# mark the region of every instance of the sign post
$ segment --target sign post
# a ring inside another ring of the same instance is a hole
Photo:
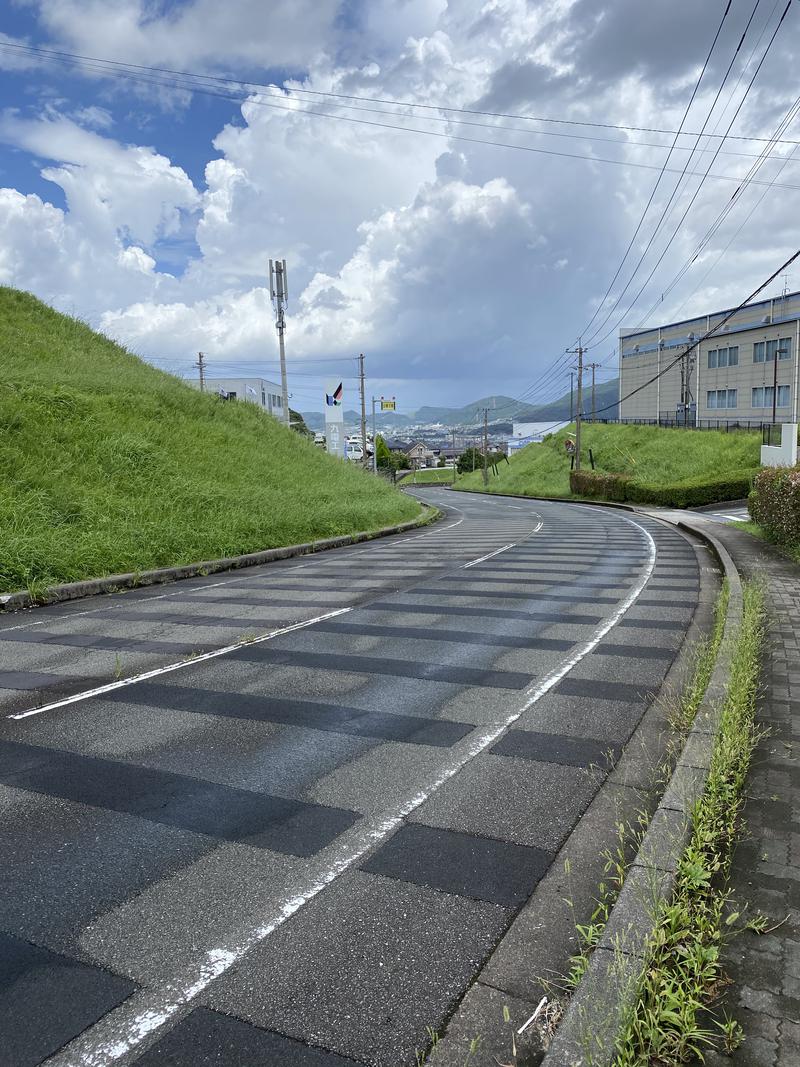
[[[346,441],[344,430],[343,383],[331,383],[327,386],[325,394],[325,424],[326,446],[328,453],[346,459]]]

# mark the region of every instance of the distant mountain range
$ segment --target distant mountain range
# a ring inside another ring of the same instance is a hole
[[[386,413],[376,415],[376,424],[380,429],[401,431],[406,426],[439,423],[449,427],[473,427],[482,423],[484,407],[488,408],[490,423],[567,421],[570,417],[570,395],[568,391],[558,400],[545,404],[524,404],[502,394],[480,398],[460,408],[424,406],[412,414]],[[616,418],[618,413],[619,380],[616,378],[596,385],[595,406],[599,418]],[[302,412],[309,429],[318,430],[324,429],[324,415],[320,412]],[[356,410],[344,410],[344,421],[349,426],[358,426],[360,415]],[[591,410],[591,386],[584,388],[584,412],[588,416]],[[372,421],[368,411],[368,427]]]

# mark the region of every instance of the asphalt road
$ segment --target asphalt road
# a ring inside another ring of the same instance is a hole
[[[446,1019],[586,808],[663,680],[696,608],[700,578],[694,548],[680,533],[653,520],[608,509],[472,497],[436,489],[419,493],[447,508],[447,519],[424,531],[237,573],[55,607],[0,619],[0,1062],[4,1067],[121,1065],[332,1067],[349,1064],[409,1066]]]

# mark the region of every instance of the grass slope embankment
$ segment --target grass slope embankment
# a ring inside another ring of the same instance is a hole
[[[666,490],[690,483],[717,483],[736,475],[745,479],[758,468],[761,438],[757,432],[726,433],[722,432],[669,429],[640,425],[584,424],[582,428],[583,467],[589,467],[589,448],[593,454],[598,473],[626,476],[632,485]],[[499,464],[497,477],[490,472],[488,492],[571,498],[569,475],[571,462],[565,450],[564,439],[574,425],[547,438],[544,442],[527,446],[511,458],[508,464]],[[483,491],[481,471],[458,478],[457,488]]]
[[[417,517],[419,505],[384,482],[330,456],[252,405],[203,395],[177,379],[154,368],[76,320],[59,314],[28,294],[0,286],[0,471],[0,591],[41,588],[61,582],[193,562],[382,527]]]

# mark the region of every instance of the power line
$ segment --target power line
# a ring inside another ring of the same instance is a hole
[[[78,64],[93,64],[119,71],[154,73],[187,78],[222,86],[237,85],[248,91],[273,92],[282,96],[286,93],[315,96],[337,100],[361,101],[399,107],[446,112],[450,114],[464,114],[473,116],[636,132],[653,133],[672,136],[676,131],[668,129],[543,116],[496,112],[434,104],[316,90],[297,86],[283,87],[222,76],[125,62],[52,49],[37,45],[27,45],[9,41],[0,43],[0,48],[21,53],[42,59],[54,58]],[[728,139],[750,142],[766,141],[764,137],[731,134]],[[683,135],[698,137],[697,133],[685,130]],[[800,144],[800,141],[788,141],[784,143]]]
[[[660,165],[579,153],[572,153],[502,141],[498,141],[383,122],[289,106],[259,98],[251,98],[248,103],[298,115],[304,115],[430,137],[530,153],[636,169],[662,170]],[[184,84],[144,78],[140,75],[120,69],[114,75],[145,81],[149,84],[175,90],[183,90],[238,101],[238,97]],[[666,173],[677,173],[700,177],[709,177],[715,180],[739,182],[739,177],[729,174],[707,173],[703,175],[697,171],[680,171],[675,168],[666,168]],[[800,185],[781,183],[780,187],[800,191]],[[7,47],[0,42],[0,49]],[[109,73],[102,69],[97,73]],[[618,142],[624,146],[628,142]]]
[[[643,211],[626,249],[603,297],[589,321],[581,332],[586,335],[600,312],[620,274],[648,213],[665,173],[666,168],[697,94],[714,50],[730,10],[732,0],[728,0],[705,60],[681,119],[678,130]],[[686,161],[687,167],[691,158],[691,154]],[[700,135],[698,135],[696,145],[700,140]]]
[[[660,215],[655,227],[640,256],[627,282],[599,325],[587,339],[587,347],[591,347],[594,340],[611,317],[634,280],[640,267],[668,218],[673,204],[678,194],[692,158],[688,157],[681,175]],[[741,37],[723,77],[703,124],[701,136],[710,121],[711,117],[760,4],[761,0],[756,0]],[[686,210],[656,265],[645,283],[645,286],[660,263],[703,185],[704,177],[699,184]],[[735,113],[730,125],[733,124],[760,69],[759,64]],[[775,35],[774,34],[762,58],[762,62],[768,52]],[[605,334],[597,343],[601,343],[609,334]],[[615,326],[608,332],[613,334]],[[779,21],[775,31],[781,26]]]

